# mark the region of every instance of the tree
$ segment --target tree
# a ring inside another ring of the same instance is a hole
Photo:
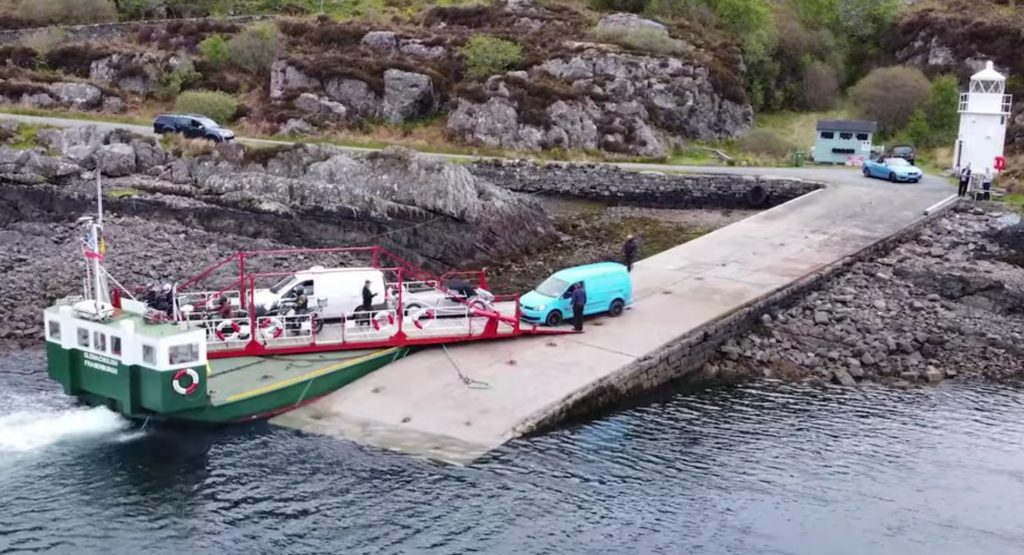
[[[887,133],[893,133],[905,126],[918,107],[925,105],[929,100],[931,92],[931,85],[925,76],[917,69],[901,66],[893,66],[873,70],[853,87],[851,96],[859,116],[878,121],[880,130]]]
[[[278,29],[273,22],[264,22],[252,25],[232,37],[228,42],[228,48],[233,63],[248,73],[258,76],[268,74],[271,66],[278,56],[280,49],[280,41]]]
[[[960,93],[957,78],[953,75],[946,74],[935,77],[931,87],[931,98],[927,108],[927,117],[933,136],[933,146],[953,144],[957,136],[959,124],[959,109]]]
[[[829,110],[833,109],[838,101],[839,91],[839,85],[835,70],[827,64],[822,62],[812,62],[804,68],[802,84],[803,104],[807,109],[818,111]]]
[[[201,41],[198,47],[206,62],[217,68],[223,67],[231,58],[231,54],[227,40],[220,34],[214,34]]]
[[[919,148],[931,146],[935,144],[931,126],[929,124],[928,117],[923,109],[917,108],[911,117],[905,129],[905,133],[913,145]]]

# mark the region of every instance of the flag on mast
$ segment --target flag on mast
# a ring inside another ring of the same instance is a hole
[[[83,254],[87,259],[104,260],[105,246],[102,239],[99,235],[97,226],[90,226],[89,230],[83,239]]]

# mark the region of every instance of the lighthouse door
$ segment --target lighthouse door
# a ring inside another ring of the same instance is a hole
[[[961,163],[963,143],[963,139],[958,139],[956,144],[955,151],[956,152],[955,157],[955,162],[954,167],[958,169],[961,167]]]

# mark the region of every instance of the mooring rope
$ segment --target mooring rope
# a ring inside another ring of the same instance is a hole
[[[462,371],[451,355],[446,344],[441,344],[442,347],[447,357],[456,371],[459,378],[468,388],[484,390],[492,388],[489,383],[467,377]]]

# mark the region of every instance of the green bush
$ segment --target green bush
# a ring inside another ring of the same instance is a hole
[[[932,146],[949,145],[954,143],[958,133],[960,117],[959,111],[960,92],[957,79],[954,75],[947,75],[936,76],[931,85],[931,98],[927,108],[927,120],[932,132]]]
[[[473,77],[484,77],[504,71],[515,66],[522,60],[522,49],[520,45],[511,41],[495,37],[483,35],[474,35],[460,51],[464,57],[467,71]]]
[[[786,157],[797,148],[790,142],[780,137],[776,132],[769,129],[752,129],[737,140],[738,146],[745,152],[758,155],[764,155],[779,158]]]
[[[270,67],[276,59],[280,50],[280,36],[276,25],[270,21],[252,25],[232,37],[228,42],[228,50],[232,62],[243,70],[253,75],[260,76],[269,74]]]
[[[230,60],[231,56],[227,39],[222,34],[214,34],[201,41],[198,47],[206,62],[217,68],[221,68]]]
[[[180,93],[183,89],[188,87],[199,81],[203,76],[195,70],[194,66],[190,60],[186,58],[179,66],[172,71],[165,71],[157,76],[157,88],[155,94],[158,99],[166,101],[174,100]]]
[[[619,28],[594,29],[593,36],[600,41],[633,48],[647,52],[665,55],[683,54],[691,49],[689,45],[683,41],[671,38],[667,32],[659,29],[649,28],[624,29]]]
[[[834,109],[839,100],[839,85],[835,70],[827,64],[822,62],[814,62],[809,64],[804,68],[802,84],[803,102],[804,107],[813,111],[822,111]]]
[[[851,97],[859,115],[878,122],[880,130],[886,133],[893,133],[905,126],[918,108],[927,104],[931,94],[931,85],[922,72],[914,68],[899,66],[893,66],[873,70],[852,88]]]
[[[174,106],[177,112],[202,114],[222,123],[231,121],[234,117],[238,110],[238,102],[228,94],[217,91],[187,91],[178,96]]]

